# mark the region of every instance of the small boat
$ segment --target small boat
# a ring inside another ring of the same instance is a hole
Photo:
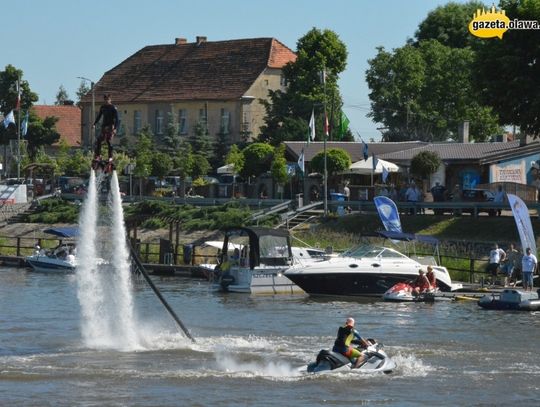
[[[401,282],[396,284],[386,291],[383,295],[383,300],[387,301],[396,302],[431,302],[435,301],[435,295],[438,289],[421,292],[420,294],[416,295],[413,293],[414,285],[408,282]]]
[[[500,294],[494,293],[484,296],[478,301],[478,305],[486,309],[497,310],[508,310],[531,311],[535,311],[540,310],[540,300],[538,292],[533,292],[523,291],[516,289],[504,289]]]
[[[70,273],[74,272],[77,264],[76,257],[76,250],[75,243],[71,242],[63,242],[53,249],[45,250],[37,246],[34,254],[25,258],[27,263],[34,271],[41,272],[59,272]],[[44,233],[52,234],[59,237],[72,238],[78,236],[78,228],[74,227],[62,227],[58,228],[52,228],[44,230]]]
[[[283,274],[293,263],[293,257],[289,231],[257,227],[232,227],[224,230],[225,237],[218,265],[215,267],[213,275],[214,287],[221,291],[255,294],[302,294],[302,290]]]
[[[432,266],[438,286],[443,291],[454,291],[463,287],[461,283],[453,283],[447,269],[438,265],[434,258],[429,259],[411,258],[395,249],[389,247],[372,245],[361,245],[339,256],[316,262],[311,262],[304,265],[294,265],[286,271],[285,275],[310,295],[351,296],[380,296],[397,283],[415,279],[418,275],[420,269],[424,269],[428,265]],[[384,231],[378,235],[388,240],[401,240],[407,242],[416,240],[437,246],[438,240],[430,236],[426,236]]]

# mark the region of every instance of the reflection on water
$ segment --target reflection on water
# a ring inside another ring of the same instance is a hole
[[[540,361],[534,340],[540,333],[539,313],[509,313],[483,310],[474,303],[396,304],[377,301],[354,302],[336,298],[314,299],[303,296],[258,297],[216,294],[202,281],[180,278],[156,278],[155,283],[198,341],[194,344],[181,333],[150,290],[141,283],[136,283],[133,296],[140,346],[139,350],[88,349],[80,332],[81,311],[76,296],[76,282],[73,275],[48,275],[3,267],[0,271],[0,391],[4,405],[70,405],[74,404],[164,406],[191,405],[337,405],[380,404],[397,406],[410,405],[494,405],[498,404],[539,405],[538,376]],[[392,375],[349,373],[310,375],[301,369],[322,349],[332,345],[337,328],[348,315],[355,316],[362,335],[377,338],[399,365]],[[417,391],[418,387],[429,389],[429,395]]]

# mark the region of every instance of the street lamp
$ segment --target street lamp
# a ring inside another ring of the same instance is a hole
[[[91,89],[92,95],[92,104],[91,115],[90,120],[88,124],[89,132],[89,136],[90,148],[92,148],[93,144],[93,137],[92,128],[93,120],[95,120],[95,82],[90,79],[83,77],[77,77],[77,78],[85,81],[90,82]]]

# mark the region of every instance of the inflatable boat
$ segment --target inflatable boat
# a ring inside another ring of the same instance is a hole
[[[504,289],[500,294],[496,293],[483,296],[478,302],[478,305],[486,309],[501,310],[535,311],[540,309],[540,301],[538,292],[528,292],[515,289]]]

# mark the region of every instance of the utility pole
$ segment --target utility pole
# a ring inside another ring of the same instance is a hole
[[[90,79],[83,77],[76,77],[79,79],[90,82],[91,89],[90,89],[92,93],[92,98],[91,115],[90,119],[88,123],[88,134],[90,147],[92,150],[93,146],[94,140],[94,135],[92,129],[93,122],[95,119],[95,82]]]
[[[18,77],[16,84],[17,96],[17,105],[16,107],[18,111],[17,118],[17,180],[20,180],[21,164],[21,160],[20,141],[21,143],[20,136],[20,118],[21,112],[20,103],[21,105],[20,81]]]
[[[323,149],[324,153],[324,216],[327,217],[328,215],[328,182],[327,159],[327,148],[328,128],[329,126],[327,117],[326,98],[326,71],[323,66],[323,70],[321,74],[321,78],[323,86],[323,92],[324,122]]]

